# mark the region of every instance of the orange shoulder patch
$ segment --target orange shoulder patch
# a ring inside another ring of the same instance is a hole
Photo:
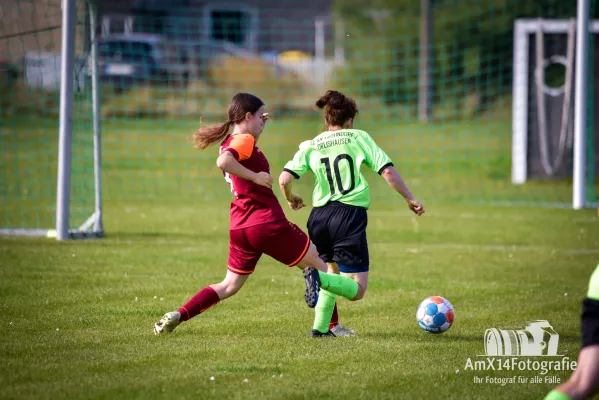
[[[252,155],[255,142],[254,137],[250,134],[238,134],[234,135],[228,147],[234,149],[238,153],[239,157],[239,161],[248,159]]]

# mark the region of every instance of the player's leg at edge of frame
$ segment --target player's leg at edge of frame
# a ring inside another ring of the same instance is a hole
[[[550,392],[545,398],[545,400],[566,400],[583,399],[596,394],[599,389],[599,343],[595,343],[595,339],[598,333],[599,327],[599,285],[599,264],[591,276],[587,296],[583,304],[583,347],[588,339],[584,339],[585,330],[589,330],[591,344],[582,348],[579,355],[577,368],[572,375],[566,382]]]
[[[573,400],[586,399],[591,397],[599,391],[599,344],[596,345],[588,346],[583,348],[579,355],[577,368],[572,375],[566,382],[547,394],[544,400]]]

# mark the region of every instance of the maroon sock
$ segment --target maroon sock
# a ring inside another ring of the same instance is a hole
[[[217,293],[209,286],[207,286],[190,299],[187,303],[177,310],[181,315],[180,322],[186,321],[207,310],[221,301]]]
[[[339,322],[337,307],[336,302],[335,304],[329,327],[329,329],[333,329]]]

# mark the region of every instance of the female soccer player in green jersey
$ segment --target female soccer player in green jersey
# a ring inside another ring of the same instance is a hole
[[[352,277],[358,284],[358,292],[351,300],[360,300],[368,288],[369,255],[366,236],[367,210],[370,205],[369,185],[360,171],[362,164],[377,172],[386,180],[390,187],[402,195],[410,209],[418,216],[424,214],[424,207],[410,192],[388,156],[374,141],[367,132],[353,128],[354,119],[358,112],[355,101],[340,92],[330,90],[316,102],[316,107],[325,111],[325,119],[328,129],[311,140],[302,142],[297,153],[286,165],[280,176],[279,184],[290,207],[296,211],[304,206],[303,198],[291,191],[293,178],[298,179],[309,170],[315,175],[315,186],[312,197],[313,207],[307,225],[310,238],[331,272]],[[335,307],[336,295],[347,296],[329,277],[313,268],[306,268],[304,272],[307,288],[313,288],[307,300],[309,306],[316,307],[316,316],[312,336],[330,334],[330,322]]]

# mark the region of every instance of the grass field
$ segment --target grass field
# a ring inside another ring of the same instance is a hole
[[[242,292],[178,328],[172,336],[155,337],[151,326],[163,313],[177,308],[203,287],[224,277],[228,242],[228,188],[214,167],[214,153],[195,153],[183,139],[194,128],[194,122],[114,122],[105,123],[103,144],[105,239],[61,243],[46,239],[0,237],[0,370],[1,398],[231,398],[368,398],[539,399],[556,384],[486,384],[485,378],[541,375],[533,371],[474,371],[465,368],[467,360],[484,353],[484,333],[487,328],[520,329],[530,320],[547,319],[560,335],[559,352],[575,360],[580,345],[579,324],[580,305],[590,274],[599,260],[599,221],[596,210],[574,210],[533,206],[537,203],[567,203],[571,189],[567,183],[540,183],[517,187],[509,185],[509,126],[499,120],[429,126],[380,124],[373,136],[386,148],[428,210],[422,218],[411,217],[402,202],[369,173],[374,195],[368,230],[372,264],[369,290],[364,300],[355,303],[339,300],[341,323],[357,330],[356,338],[308,339],[314,313],[303,302],[303,283],[299,269],[288,269],[265,256]],[[0,219],[6,224],[51,227],[55,175],[55,121],[20,121],[2,129],[2,185]],[[276,175],[299,141],[313,134],[319,122],[274,121],[260,143]],[[416,305],[430,294],[447,297],[456,309],[456,323],[446,334],[432,335],[420,332],[415,319]],[[93,196],[87,137],[75,138],[73,217],[82,219],[92,212]],[[307,210],[286,214],[301,226],[305,226]],[[308,198],[310,178],[298,181],[297,189]],[[565,380],[568,370],[546,374]],[[365,128],[376,128],[373,120]],[[495,205],[509,201],[513,206]]]

